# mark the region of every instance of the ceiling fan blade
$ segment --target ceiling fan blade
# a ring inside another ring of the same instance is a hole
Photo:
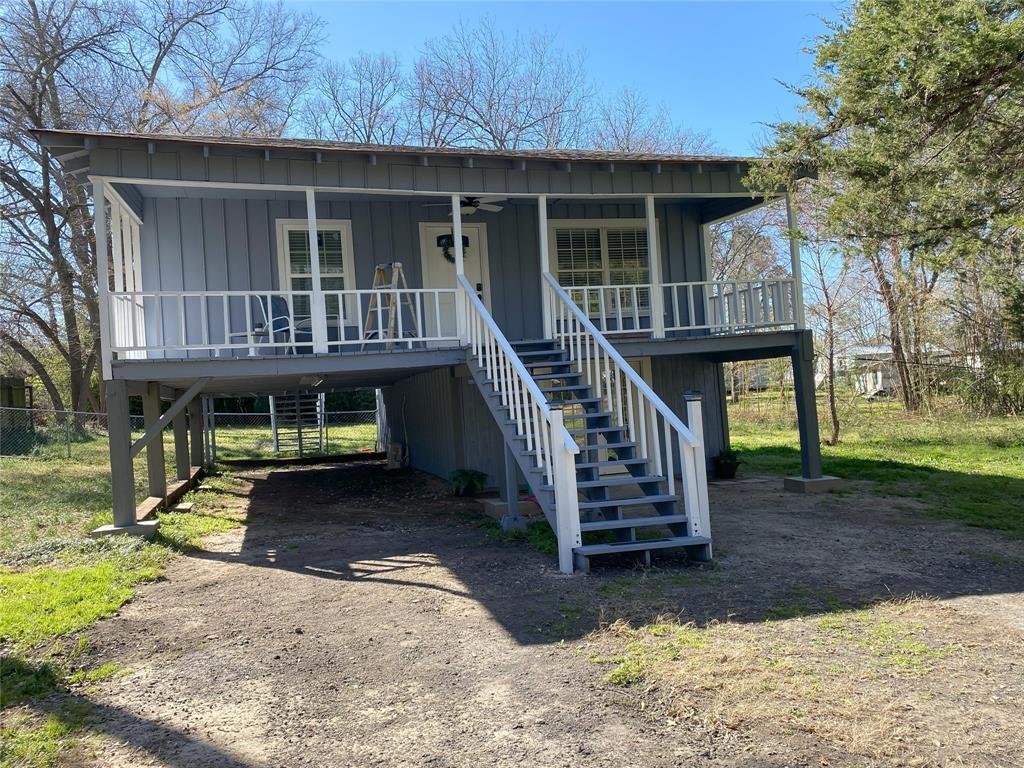
[[[478,209],[490,212],[498,212],[504,209],[502,206],[493,205],[484,203],[481,203],[478,207]]]
[[[506,200],[507,198],[500,196],[483,196],[475,199],[480,203],[493,203],[502,202]]]

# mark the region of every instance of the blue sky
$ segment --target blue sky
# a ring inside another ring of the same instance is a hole
[[[764,132],[763,124],[795,116],[797,101],[776,81],[799,82],[811,71],[811,57],[803,51],[823,29],[821,18],[837,18],[840,2],[564,2],[341,2],[301,0],[289,3],[294,7],[312,10],[326,21],[328,38],[324,53],[341,60],[360,50],[397,52],[405,63],[415,58],[424,40],[448,30],[456,21],[490,15],[503,30],[554,31],[562,48],[585,51],[589,74],[599,90],[614,91],[625,85],[638,88],[654,103],[665,103],[675,119],[692,129],[709,132],[723,151],[735,154],[752,154]]]

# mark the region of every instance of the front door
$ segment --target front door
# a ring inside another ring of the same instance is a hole
[[[420,247],[423,281],[423,288],[457,288],[454,258],[454,247],[445,248],[437,243],[440,237],[447,236],[451,241],[452,227],[450,223],[420,223]],[[466,279],[473,285],[484,304],[490,309],[490,294],[486,229],[486,224],[462,222],[463,235],[469,243],[464,245],[464,267]],[[434,313],[426,312],[425,324],[428,335],[456,336],[454,297],[449,295],[441,297],[440,304],[441,328],[438,334]]]

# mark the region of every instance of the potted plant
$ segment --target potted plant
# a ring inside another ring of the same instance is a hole
[[[716,479],[734,479],[736,475],[739,464],[741,463],[736,452],[730,449],[723,449],[717,456],[713,457],[713,468]]]
[[[449,484],[453,495],[464,497],[471,497],[476,495],[484,488],[487,478],[487,474],[473,469],[459,469],[452,472],[449,477]]]

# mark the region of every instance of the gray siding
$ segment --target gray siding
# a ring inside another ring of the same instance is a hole
[[[663,401],[686,423],[686,409],[684,393],[688,391],[697,391],[703,393],[703,421],[706,457],[708,461],[729,445],[722,365],[695,355],[667,355],[651,357],[652,387]]]
[[[488,474],[487,487],[496,489],[502,481],[504,447],[501,434],[480,393],[464,366],[442,368],[415,375],[383,390],[390,434],[393,441],[408,443],[411,466],[445,479],[453,470],[465,468],[477,470]]]
[[[276,223],[281,218],[300,219],[306,216],[304,201],[253,199],[144,198],[142,237],[144,290],[267,290],[279,287]],[[486,225],[493,314],[509,338],[518,339],[541,335],[540,271],[537,206],[509,201],[500,213],[479,212],[466,220]],[[448,220],[444,207],[425,207],[419,202],[378,200],[364,201],[318,200],[317,218],[351,220],[357,287],[365,288],[371,285],[374,264],[401,260],[410,286],[422,286],[419,222]],[[696,203],[661,203],[656,206],[664,282],[703,280],[699,211]],[[549,214],[550,219],[643,218],[643,207],[634,203],[554,203]],[[211,325],[218,327],[218,309],[211,309]],[[178,321],[164,317],[168,329]]]

